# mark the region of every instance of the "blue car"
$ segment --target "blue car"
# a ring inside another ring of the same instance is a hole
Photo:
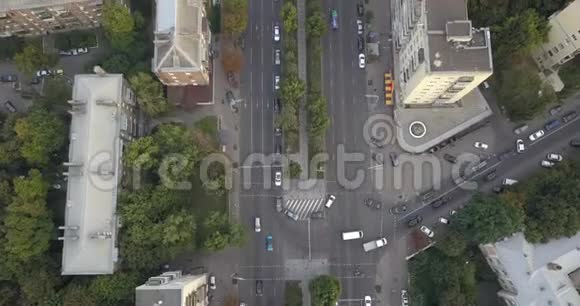
[[[266,236],[266,249],[268,252],[272,252],[273,250],[273,238],[270,234]]]

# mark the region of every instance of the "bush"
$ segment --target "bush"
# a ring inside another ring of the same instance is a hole
[[[310,281],[309,288],[310,289],[312,305],[329,306],[335,305],[340,295],[341,291],[341,286],[339,281],[336,277],[328,275],[322,275]]]
[[[289,165],[289,174],[290,178],[299,178],[299,177],[302,172],[301,165],[293,161],[291,161]]]

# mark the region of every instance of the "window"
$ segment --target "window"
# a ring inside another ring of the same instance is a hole
[[[463,76],[458,78],[457,82],[464,83],[469,83],[473,81],[474,79],[474,77],[472,76]]]
[[[572,34],[571,37],[575,40],[577,40],[577,38],[575,34]]]
[[[553,55],[552,51],[550,51],[552,50],[548,51],[549,56],[552,57]]]

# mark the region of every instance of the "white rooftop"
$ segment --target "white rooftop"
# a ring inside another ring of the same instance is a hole
[[[62,274],[112,274],[118,253],[115,244],[117,232],[117,220],[115,215],[117,200],[117,186],[120,180],[120,165],[121,153],[120,129],[123,116],[116,103],[120,103],[123,87],[123,78],[121,74],[114,74],[102,76],[89,74],[85,75],[75,75],[73,94],[73,110],[70,129],[69,170],[65,216],[65,237],[74,237],[64,240],[62,262]]]
[[[518,233],[508,239],[495,244],[497,256],[502,263],[517,292],[516,298],[519,305],[534,306],[546,305],[561,306],[580,305],[580,296],[568,274],[580,268],[580,232],[572,237],[553,240],[545,244],[531,244],[526,241],[522,233]],[[548,262],[558,265],[562,269],[548,269]]]
[[[84,2],[97,3],[102,3],[102,0],[0,0],[0,12],[10,11],[11,10],[28,9],[45,7],[62,6],[73,3],[80,3]]]

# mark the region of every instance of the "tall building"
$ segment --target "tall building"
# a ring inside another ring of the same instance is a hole
[[[573,306],[580,305],[580,232],[573,237],[554,240],[544,244],[532,244],[526,241],[523,233],[518,233],[513,236],[492,244],[480,245],[480,248],[490,267],[497,275],[502,290],[498,292],[498,296],[505,301],[505,305],[514,306],[548,305],[553,306]]]
[[[116,244],[118,223],[116,212],[117,199],[122,177],[122,156],[124,145],[137,136],[137,120],[134,114],[136,103],[135,96],[121,74],[101,74],[75,75],[72,98],[69,102],[71,118],[69,153],[69,161],[64,164],[67,168],[65,174],[68,178],[65,211],[64,225],[58,228],[64,232],[58,239],[63,241],[62,268],[62,275],[85,275],[110,274],[114,272],[118,256],[118,249]]]
[[[557,71],[559,67],[573,58],[580,53],[580,0],[575,0],[562,10],[551,15],[549,19],[550,30],[548,36],[548,41],[543,44],[532,52],[535,60],[541,70],[550,70]]]
[[[208,286],[207,282],[208,278],[208,274],[188,275],[182,275],[182,271],[173,271],[164,273],[159,276],[149,278],[146,283],[136,288],[136,299],[135,306],[206,306],[209,304],[208,295]]]
[[[0,0],[0,37],[19,36],[27,36],[42,35],[50,33],[98,27],[100,23],[101,9],[104,0]]]
[[[154,36],[154,56],[152,60],[152,70],[158,77],[163,84],[170,86],[183,86],[187,85],[204,86],[210,84],[210,64],[208,47],[211,41],[211,36],[205,10],[204,0],[157,0]]]
[[[393,38],[396,51],[395,59],[398,70],[395,83],[397,89],[395,93],[397,97],[399,107],[449,107],[458,103],[462,97],[469,93],[492,74],[493,68],[490,35],[489,29],[485,28],[475,29],[468,18],[465,0],[398,0],[392,1],[393,11]]]

